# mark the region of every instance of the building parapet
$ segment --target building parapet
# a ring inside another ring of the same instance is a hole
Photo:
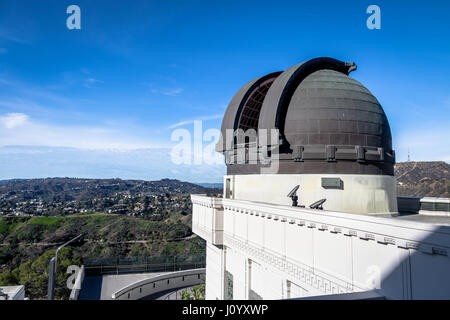
[[[419,214],[432,215],[446,216],[450,216],[450,199],[446,198],[436,198],[426,197],[420,199],[420,209]]]
[[[421,281],[420,269],[436,260],[440,261],[440,265],[450,267],[450,226],[445,226],[420,222],[400,220],[390,217],[381,217],[299,208],[237,200],[224,199],[224,246],[238,248],[248,256],[262,263],[291,275],[300,282],[321,294],[328,294],[360,291],[374,289],[367,285],[369,271],[379,270],[382,294],[390,298],[408,299],[428,296],[422,286],[421,293],[412,291],[418,287],[415,281]],[[441,291],[435,289],[431,297],[446,297],[448,293],[439,283],[450,277],[438,267],[429,278],[429,288],[441,288]],[[403,292],[395,291],[390,287],[405,288]],[[400,282],[394,287],[392,282]]]
[[[223,245],[223,207],[221,198],[207,197],[203,195],[191,195],[193,206],[192,228],[193,232],[215,245]]]
[[[307,226],[307,227],[338,234],[340,233],[364,239],[371,239],[376,240],[381,243],[385,243],[384,237],[390,236],[395,238],[398,245],[404,244],[408,241],[418,242],[422,239],[427,239],[428,244],[438,244],[450,248],[450,226],[439,226],[421,222],[398,220],[394,218],[352,214],[338,212],[317,210],[279,205],[259,203],[248,201],[223,199],[225,215],[229,213],[238,213],[263,218],[282,223],[286,222],[300,226]],[[225,233],[237,235],[236,233],[225,225]],[[440,234],[435,234],[436,228],[440,228]]]
[[[210,198],[203,196],[193,196],[193,231],[207,240],[212,239],[212,222],[215,212],[221,212],[223,219],[223,247],[237,250],[250,259],[284,274],[288,280],[302,285],[312,295],[320,295],[359,292],[374,289],[368,278],[374,270],[379,273],[381,290],[380,294],[389,299],[423,299],[448,297],[447,289],[439,285],[444,281],[448,281],[449,277],[447,270],[450,265],[450,226],[386,217],[343,213],[240,200]],[[423,275],[422,268],[431,268],[426,283],[422,283]]]
[[[450,198],[422,197],[424,198],[416,197],[397,197],[398,204],[398,208],[400,212],[418,213],[423,215],[442,216],[450,216]]]

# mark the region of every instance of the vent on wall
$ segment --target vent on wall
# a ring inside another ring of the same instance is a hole
[[[338,189],[342,190],[344,189],[344,185],[343,181],[339,178],[322,178],[321,180],[321,184],[323,188],[328,189]]]

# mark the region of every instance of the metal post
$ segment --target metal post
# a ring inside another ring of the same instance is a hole
[[[61,249],[76,240],[82,236],[82,234],[81,234],[76,237],[65,243],[57,248],[55,255],[50,261],[49,275],[48,282],[48,300],[53,300],[54,298],[55,280],[57,273],[57,264],[58,254],[60,250]]]
[[[48,288],[47,299],[49,300],[53,300],[54,298],[54,286],[55,268],[55,257],[52,257],[50,261],[49,271],[48,278]]]

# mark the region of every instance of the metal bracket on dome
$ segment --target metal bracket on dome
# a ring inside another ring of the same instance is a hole
[[[346,61],[345,66],[349,68],[348,69],[347,74],[351,73],[353,71],[357,70],[357,65],[353,62],[347,62]]]
[[[336,162],[336,146],[327,146],[326,149],[327,157],[327,161],[330,162]]]
[[[395,156],[386,152],[384,148],[379,148],[364,146],[338,146],[334,145],[322,146],[291,146],[292,152],[288,153],[281,152],[279,146],[258,146],[254,143],[246,145],[239,145],[232,150],[224,151],[226,165],[237,164],[246,164],[250,163],[254,164],[261,163],[259,164],[269,163],[274,160],[285,161],[302,162],[314,160],[320,160],[329,162],[348,161],[355,161],[360,163],[373,162],[391,163],[395,162]],[[255,153],[250,156],[250,152]]]
[[[303,162],[309,160],[324,160],[328,162],[336,162],[341,160],[363,162],[385,162],[389,163],[395,161],[392,155],[386,152],[384,148],[379,147],[379,148],[364,146],[343,146],[330,145],[326,146],[291,146],[292,152],[289,159],[295,162]]]
[[[295,162],[303,162],[303,155],[304,147],[302,146],[292,146],[293,154],[292,152],[292,157]]]
[[[364,147],[362,146],[355,146],[357,157],[357,162],[358,162],[362,163],[366,161],[365,153],[366,151]]]

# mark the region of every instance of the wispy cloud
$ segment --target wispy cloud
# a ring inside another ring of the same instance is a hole
[[[92,88],[95,84],[104,83],[102,82],[104,81],[93,78],[88,78],[84,80],[84,86],[88,88]]]
[[[151,93],[156,94],[161,94],[167,96],[172,96],[170,97],[178,96],[182,93],[184,89],[182,88],[164,89],[160,89],[152,88],[150,91]]]
[[[3,39],[8,41],[17,43],[22,44],[28,44],[30,43],[26,40],[16,36],[4,30],[0,29],[0,39]]]
[[[26,83],[0,75],[0,89],[5,89],[0,100],[0,112],[4,111],[15,112],[22,112],[34,115],[39,114],[48,117],[52,117],[59,115],[67,118],[68,114],[75,115],[80,114],[79,110],[79,106],[93,105],[97,101],[78,97],[74,98],[67,95],[60,94],[57,90],[61,89],[66,90],[69,88],[61,85],[54,85],[38,86]],[[89,80],[88,84],[93,82]],[[1,110],[2,107],[7,110]],[[6,88],[1,88],[3,86]]]
[[[23,83],[14,79],[6,78],[8,77],[0,78],[0,84],[8,86],[13,90],[20,94],[21,97],[26,96],[45,99],[60,103],[67,102],[70,100],[66,97],[61,95],[56,94],[51,90],[46,87],[30,85],[30,84]]]
[[[152,148],[158,147],[144,138],[135,136],[120,129],[103,126],[61,126],[39,122],[32,119],[29,115],[22,113],[9,113],[0,116],[0,146],[36,146],[59,147],[67,147],[85,149],[93,149],[102,150],[107,149],[128,150]]]
[[[149,91],[153,94],[161,94],[167,96],[177,96],[181,94],[184,90],[184,88],[180,87],[170,87],[172,88],[162,87],[162,88],[157,86],[153,83],[149,82],[145,82],[141,84],[150,89]],[[171,79],[171,82],[177,82],[173,79]]]
[[[29,117],[25,114],[21,113],[9,113],[2,117],[0,117],[0,122],[5,128],[10,129],[24,125],[27,121]]]
[[[170,149],[165,148],[132,150],[124,152],[115,150],[92,150],[68,148],[44,147],[0,147],[0,179],[23,178],[68,177],[103,178],[143,179],[152,180],[166,178],[175,178],[180,180],[202,182],[220,182],[227,169],[224,164],[216,165],[210,165],[205,163],[200,166],[186,165],[176,165],[171,161]]]
[[[175,88],[171,89],[165,90],[161,93],[164,95],[169,96],[176,96],[180,95],[183,91],[185,89],[181,88]]]
[[[3,78],[0,78],[0,85],[10,85],[10,81],[7,80]]]
[[[215,115],[199,117],[195,119],[184,120],[176,123],[169,126],[168,129],[172,129],[178,127],[194,123],[194,121],[204,121],[220,119],[223,117],[223,114],[217,114]]]

